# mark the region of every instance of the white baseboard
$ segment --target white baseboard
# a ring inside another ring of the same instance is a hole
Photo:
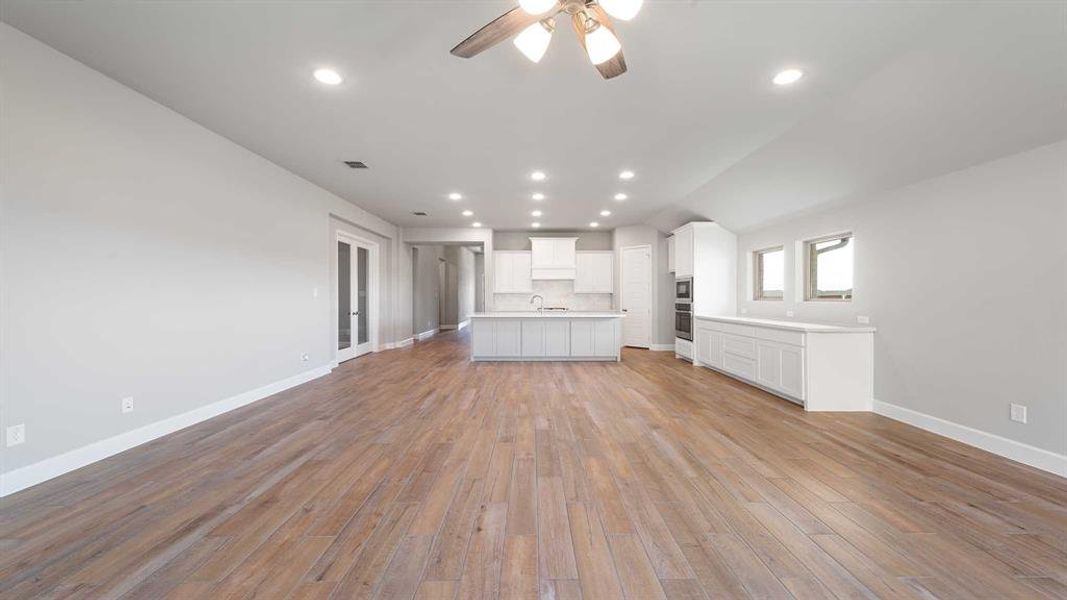
[[[652,344],[649,349],[652,351],[672,351],[676,348],[673,343],[669,344]]]
[[[456,324],[441,324],[438,328],[442,331],[451,330],[455,330],[459,328],[460,327]]]
[[[470,325],[470,320],[468,319],[459,323],[457,329],[461,330]]]
[[[1067,478],[1067,456],[1059,454],[923,413],[885,402],[873,400],[873,412],[981,449],[994,454]]]
[[[333,367],[331,363],[207,405],[61,454],[0,475],[0,497],[6,496],[164,436],[249,404],[330,373]]]
[[[438,328],[433,329],[424,332],[418,333],[416,337],[418,341],[422,341],[431,337],[437,334],[441,330]]]
[[[404,339],[392,344],[392,348],[400,348],[408,346],[414,344],[414,337],[411,337]]]

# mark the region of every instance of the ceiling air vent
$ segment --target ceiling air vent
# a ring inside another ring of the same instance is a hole
[[[344,161],[344,164],[353,169],[367,169],[369,168],[364,162],[360,161]]]
[[[429,215],[425,212],[421,211],[414,211],[412,214],[416,216],[420,216],[420,217],[424,216],[428,216]]]

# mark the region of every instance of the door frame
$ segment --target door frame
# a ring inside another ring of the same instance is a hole
[[[349,231],[337,229],[332,250],[335,263],[337,254],[337,243],[343,242],[353,247],[361,246],[368,250],[368,272],[367,276],[368,286],[368,297],[367,308],[370,313],[367,320],[368,324],[368,340],[369,348],[363,352],[358,352],[350,358],[356,358],[370,352],[378,352],[380,348],[379,334],[380,328],[379,296],[380,256],[378,243]],[[337,317],[340,304],[340,264],[337,262],[335,270],[333,308],[334,317]],[[342,362],[339,358],[340,350],[340,325],[339,320],[334,320],[333,349],[333,363]],[[354,336],[352,343],[353,350],[360,345],[357,342],[358,337]],[[357,261],[357,253],[353,252],[351,260]],[[357,282],[351,282],[354,287]]]
[[[622,310],[625,297],[626,250],[641,249],[648,249],[648,296],[649,300],[648,315],[649,321],[645,346],[636,346],[647,349],[652,349],[653,328],[655,324],[655,299],[653,282],[654,262],[651,244],[640,244],[620,247],[619,296],[619,309]],[[625,333],[622,346],[625,345]],[[621,326],[625,329],[625,323]]]

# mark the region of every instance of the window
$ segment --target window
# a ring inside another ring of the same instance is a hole
[[[853,254],[854,242],[851,232],[804,242],[807,265],[806,299],[816,301],[851,301],[853,292]]]
[[[754,252],[754,300],[782,300],[784,293],[784,248],[780,246]]]

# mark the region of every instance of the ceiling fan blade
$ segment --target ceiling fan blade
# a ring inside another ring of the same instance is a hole
[[[474,33],[452,49],[451,54],[465,58],[470,58],[520,32],[529,26],[553,15],[560,9],[558,3],[552,10],[540,15],[531,15],[521,8],[517,7],[495,19]]]
[[[604,79],[610,79],[618,76],[626,72],[627,68],[622,49],[612,58],[598,65],[594,65]],[[583,50],[585,49],[585,27],[581,14],[574,14],[572,17],[572,23]],[[608,28],[614,35],[615,31],[608,15],[599,5],[593,5],[591,8],[594,12],[595,17],[601,25]]]

